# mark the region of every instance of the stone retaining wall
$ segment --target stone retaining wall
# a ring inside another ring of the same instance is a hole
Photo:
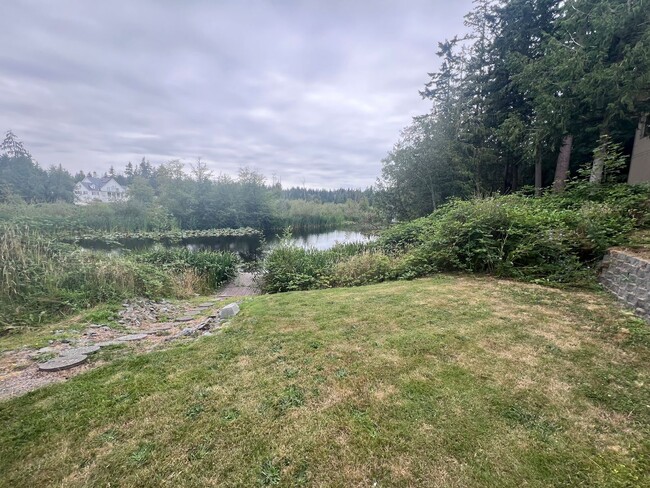
[[[650,320],[650,261],[634,254],[633,251],[629,251],[617,249],[610,249],[603,260],[600,278],[601,284],[627,306],[632,307],[635,312],[647,320]]]

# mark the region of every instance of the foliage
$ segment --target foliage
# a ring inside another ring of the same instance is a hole
[[[365,252],[339,260],[334,267],[332,281],[335,286],[358,286],[382,282],[396,278],[396,269],[395,260],[385,254],[378,252],[365,251]]]
[[[650,213],[650,188],[624,185],[605,185],[598,187],[584,183],[576,183],[562,196],[550,194],[538,199],[519,194],[453,201],[430,216],[387,232],[378,243],[386,252],[399,252],[407,249],[406,256],[425,266],[423,270],[487,272],[496,275],[552,284],[588,285],[593,281],[595,264],[609,247],[622,244],[633,229],[645,224]]]
[[[227,280],[234,278],[238,261],[237,256],[229,252],[199,251],[193,252],[186,248],[157,248],[136,256],[136,261],[152,264],[173,273],[191,269],[205,280],[208,285],[208,289],[214,289]]]
[[[330,250],[326,251],[321,251],[313,249],[305,249],[291,244],[287,241],[283,241],[280,245],[270,251],[264,260],[263,269],[263,290],[270,293],[323,288],[329,287],[333,268],[336,262],[336,254]]]
[[[0,318],[0,328],[11,326],[37,324],[102,303],[116,302],[123,299],[140,296],[152,298],[182,296],[188,293],[213,289],[227,278],[233,276],[237,261],[235,257],[227,253],[168,251],[154,251],[141,256],[117,255],[84,251],[73,246],[61,243],[23,227],[3,226],[0,230],[0,307],[2,311]],[[192,275],[198,276],[202,280],[191,280]]]
[[[173,160],[156,166],[144,157],[139,165],[127,164],[124,174],[117,173],[113,167],[103,176],[110,176],[127,187],[128,201],[109,203],[94,202],[82,207],[63,204],[73,204],[75,181],[80,181],[85,175],[82,171],[74,177],[60,165],[44,171],[10,130],[0,148],[0,223],[26,225],[44,232],[70,232],[109,231],[116,232],[167,231],[172,229],[197,230],[246,227],[267,231],[280,229],[290,225],[299,230],[334,227],[352,223],[367,226],[377,226],[381,221],[378,212],[370,206],[374,196],[374,190],[317,190],[302,188],[283,190],[279,182],[267,183],[264,175],[249,168],[240,168],[237,178],[221,175],[215,178],[205,162],[199,159],[188,174],[179,160]]]
[[[0,205],[0,224],[8,224],[20,226],[27,226],[34,230],[52,235],[73,235],[94,232],[104,233],[119,230],[125,232],[168,231],[176,227],[172,217],[159,205],[145,206],[133,201],[109,203],[96,203],[84,206],[78,206],[63,202],[49,203],[29,204],[19,201],[10,203]]]
[[[408,279],[441,271],[458,271],[484,273],[559,286],[593,286],[596,264],[609,247],[623,244],[632,231],[647,224],[650,216],[650,187],[619,184],[592,185],[582,181],[573,181],[563,195],[549,193],[540,198],[517,194],[452,201],[426,217],[394,226],[383,233],[377,242],[358,249],[351,247],[345,252],[337,248],[327,251],[305,250],[285,244],[268,255],[264,263],[265,290],[272,292],[340,286],[354,286],[394,279]]]
[[[619,166],[632,147],[635,124],[643,113],[650,111],[650,10],[647,0],[477,0],[465,19],[470,34],[439,42],[440,64],[420,94],[432,102],[432,112],[416,118],[402,133],[397,144],[384,160],[376,201],[388,216],[404,220],[427,215],[450,198],[511,193],[535,182],[538,193],[559,177],[557,188],[561,188],[565,169],[575,175],[583,163],[590,162],[593,183],[600,183],[604,154],[617,145],[627,150],[617,158]],[[558,152],[565,142],[567,151],[558,159]]]

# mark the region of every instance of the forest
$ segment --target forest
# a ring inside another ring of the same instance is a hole
[[[377,186],[383,208],[396,218],[407,219],[427,215],[450,198],[493,195],[522,191],[538,195],[547,188],[562,192],[567,180],[587,172],[592,183],[615,177],[607,172],[615,169],[624,180],[637,124],[642,115],[650,111],[650,4],[645,0],[628,1],[618,0],[477,0],[473,10],[464,17],[468,33],[441,41],[438,48],[439,68],[432,73],[419,95],[432,102],[432,111],[415,118],[383,161],[382,175]]]

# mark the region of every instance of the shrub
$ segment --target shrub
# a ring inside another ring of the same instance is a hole
[[[235,254],[229,252],[213,251],[199,251],[193,252],[185,248],[156,248],[156,249],[137,255],[136,259],[140,262],[154,264],[175,273],[180,273],[191,270],[203,279],[208,289],[214,289],[224,282],[234,277],[239,259]]]
[[[263,290],[270,293],[323,288],[331,286],[330,281],[333,267],[336,261],[336,253],[329,251],[320,251],[312,249],[304,249],[284,241],[280,245],[269,252],[263,263],[262,286]]]
[[[264,276],[266,291],[273,292],[341,285],[346,286],[373,283],[389,279],[409,279],[440,271],[460,271],[485,273],[558,286],[594,286],[597,263],[609,247],[624,244],[632,231],[650,222],[650,186],[615,184],[593,185],[574,181],[562,195],[548,194],[540,198],[518,194],[452,201],[427,217],[396,225],[384,232],[375,243],[358,247],[344,246],[327,251],[301,250],[286,245],[271,252],[265,261]]]
[[[551,284],[587,285],[593,282],[595,265],[609,247],[622,244],[633,229],[645,223],[649,214],[650,188],[624,185],[613,185],[592,189],[577,185],[563,195],[547,195],[541,198],[533,198],[518,194],[451,202],[426,218],[393,228],[380,238],[378,246],[391,250],[404,249],[406,253],[401,272],[402,277],[418,276],[435,270],[446,271],[486,272],[501,276]]]
[[[358,286],[368,284],[377,283],[397,278],[394,260],[383,253],[366,251],[360,254],[348,257],[337,262],[333,269],[332,283],[338,286]]]

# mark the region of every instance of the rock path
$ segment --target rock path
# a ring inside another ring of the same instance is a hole
[[[104,362],[100,360],[88,362],[88,356],[98,352],[102,348],[128,345],[130,351],[148,352],[162,344],[175,339],[211,335],[213,331],[221,327],[225,320],[231,318],[240,311],[236,302],[219,309],[217,304],[225,297],[251,296],[260,293],[254,283],[252,274],[242,273],[230,284],[223,288],[213,300],[196,305],[184,307],[164,301],[158,303],[145,300],[125,302],[119,314],[119,329],[100,324],[88,324],[86,329],[78,339],[63,338],[51,341],[49,346],[36,350],[26,348],[0,353],[0,400],[21,395],[46,385],[62,381]]]

